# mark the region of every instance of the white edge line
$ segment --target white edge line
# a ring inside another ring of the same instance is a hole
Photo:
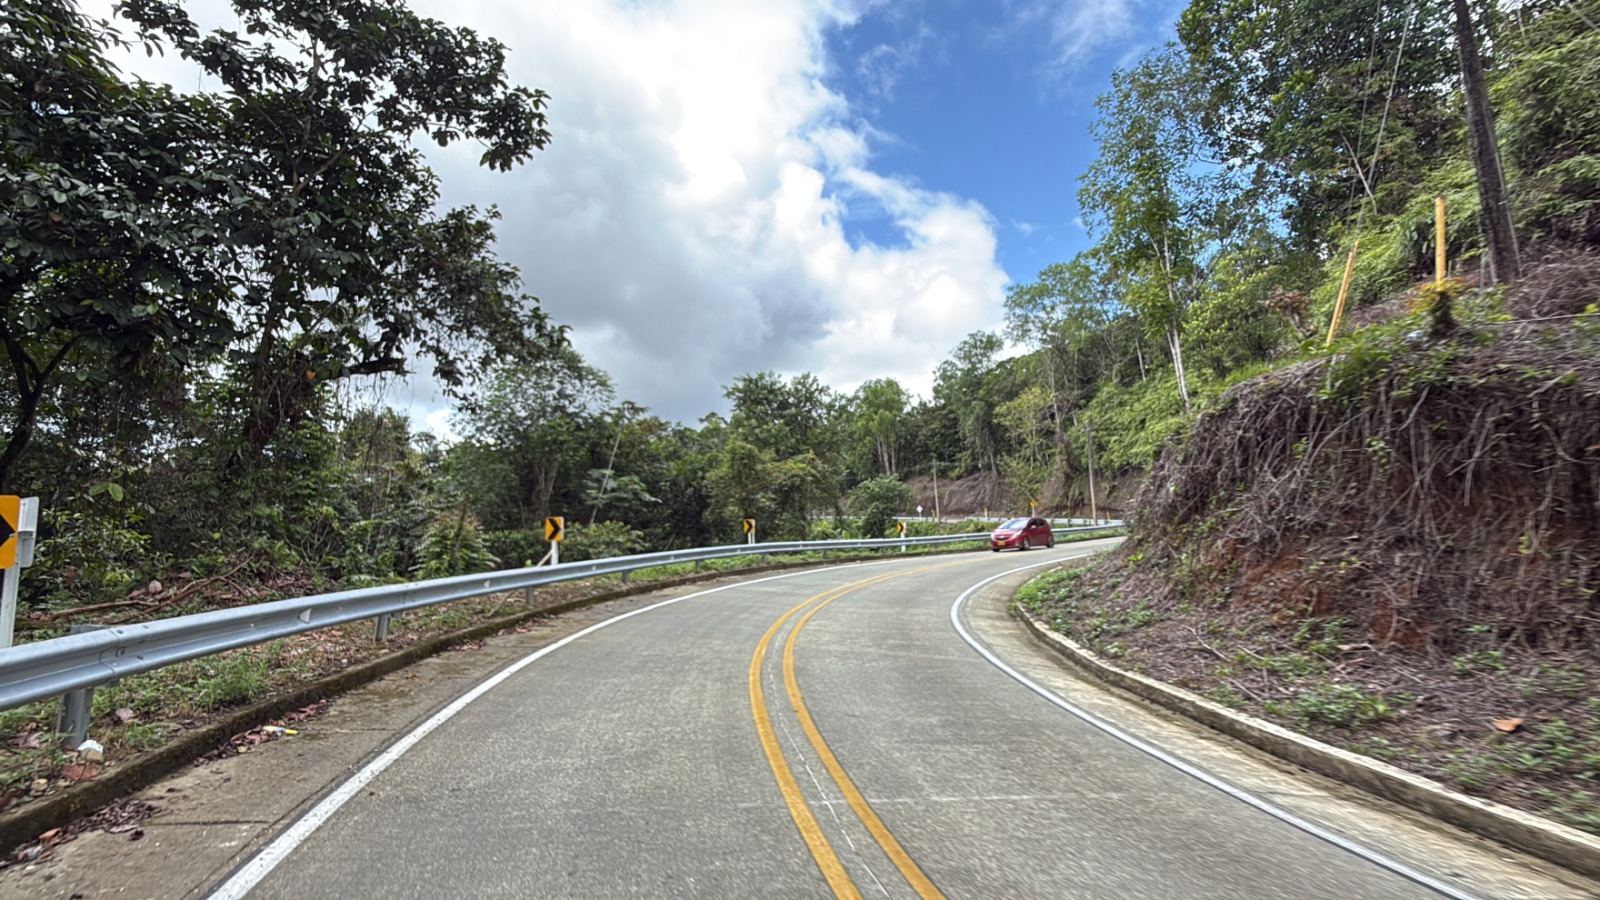
[[[967,599],[978,590],[994,581],[1025,570],[1063,561],[1057,558],[1016,568],[987,578],[969,588],[955,599],[950,609],[950,620],[956,631],[965,642],[1001,671],[1057,707],[1087,724],[1228,795],[1300,830],[1438,893],[1456,900],[1478,900],[1476,895],[1468,893],[1312,823],[1228,783],[1106,722],[1042,687],[1002,661],[972,636],[960,621],[960,613]]]
[[[209,894],[210,900],[237,900],[245,895],[348,801],[416,744],[478,698],[525,667],[558,649],[600,629],[632,617],[673,604],[734,588],[816,573],[812,568],[717,587],[669,599],[601,621],[534,652],[508,666],[458,698],[401,738],[319,802]],[[870,564],[864,563],[832,567],[827,570]]]

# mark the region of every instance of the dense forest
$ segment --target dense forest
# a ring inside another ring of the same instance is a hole
[[[916,397],[891,379],[840,392],[808,374],[748,373],[725,387],[730,414],[672,423],[617,395],[606,373],[587,363],[494,251],[494,209],[446,208],[418,144],[479,143],[484,166],[503,171],[531,162],[552,137],[543,92],[507,83],[503,46],[412,14],[400,0],[234,0],[245,34],[201,31],[178,1],[126,0],[115,25],[86,18],[69,0],[12,0],[0,12],[0,323],[9,380],[0,414],[0,492],[40,496],[44,512],[38,560],[23,586],[24,603],[55,609],[101,602],[173,572],[301,570],[330,588],[522,564],[543,555],[542,517],[567,517],[566,558],[736,542],[740,518],[757,518],[763,539],[883,533],[923,495],[922,479],[979,479],[997,507],[1083,515],[1117,499],[1233,385],[1285,365],[1358,347],[1360,329],[1402,296],[1439,329],[1469,292],[1487,312],[1523,261],[1580,259],[1600,234],[1600,2],[1334,2],[1265,4],[1194,0],[1181,16],[1176,41],[1117,71],[1094,130],[1100,156],[1081,178],[1078,199],[1096,244],[1008,289],[1005,332],[970,334],[937,367],[931,397]],[[447,445],[371,400],[386,381],[427,370],[451,390],[460,440]],[[221,89],[187,94],[124,76],[107,58],[123,42],[190,59]],[[1435,197],[1445,198],[1450,280],[1433,284]],[[1482,98],[1463,75],[1466,49],[1482,64]],[[1343,286],[1349,311],[1337,341],[1329,326]],[[1498,136],[1485,153],[1474,123]]]

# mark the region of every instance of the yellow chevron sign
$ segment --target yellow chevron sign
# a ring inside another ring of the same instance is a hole
[[[564,533],[564,518],[559,516],[545,518],[544,528],[545,539],[553,544],[559,542],[563,539]]]
[[[12,495],[0,496],[0,569],[12,568],[16,563],[17,536],[19,528],[21,505],[21,497]]]
[[[756,520],[753,518],[746,518],[742,520],[742,530],[745,535],[750,535],[754,534],[756,526]]]
[[[897,521],[897,532],[900,537],[904,537],[906,535],[907,529],[906,523],[902,521]]]

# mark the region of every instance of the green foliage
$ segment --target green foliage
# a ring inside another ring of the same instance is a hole
[[[293,424],[321,385],[352,377],[408,373],[413,354],[430,360],[437,382],[448,392],[470,384],[496,362],[538,360],[559,337],[531,297],[518,296],[519,274],[493,256],[495,209],[440,208],[438,179],[412,144],[420,134],[443,146],[470,139],[483,146],[482,164],[501,171],[526,161],[547,143],[543,93],[507,83],[502,44],[417,15],[398,0],[354,0],[331,9],[312,0],[235,1],[241,29],[203,32],[180,4],[167,0],[128,0],[117,9],[151,48],[170,49],[199,66],[226,89],[226,119],[211,140],[233,183],[224,219],[215,223],[230,251],[218,260],[217,271],[229,279],[237,339],[228,360],[245,389],[235,399],[246,414],[240,436],[248,451],[259,452],[282,426]]]
[[[544,539],[542,530],[523,529],[486,532],[483,536],[485,549],[500,561],[503,568],[525,568],[538,563],[547,552],[548,546]],[[566,530],[575,526],[566,526]]]
[[[104,54],[118,42],[108,25],[88,19],[72,4],[43,0],[16,0],[0,9],[0,256],[0,342],[6,352],[7,394],[15,400],[0,417],[6,432],[0,458],[0,491],[7,490],[35,429],[45,392],[68,371],[95,379],[138,378],[157,383],[186,368],[211,361],[235,332],[225,307],[233,299],[222,271],[220,206],[237,189],[233,161],[215,139],[224,132],[225,106],[215,98],[121,79]]]
[[[37,579],[38,589],[44,604],[59,608],[105,601],[129,590],[142,573],[156,569],[160,561],[150,559],[151,537],[130,526],[137,523],[119,523],[115,517],[68,510],[44,512],[49,537],[36,545],[35,554],[39,564],[29,571],[29,581]]]
[[[1186,432],[1188,424],[1175,388],[1175,377],[1169,372],[1125,387],[1113,386],[1101,390],[1087,408],[1085,416],[1094,422],[1096,437],[1102,449],[1098,461],[1104,472],[1147,469],[1170,439]]]
[[[1016,593],[1016,602],[1023,607],[1037,613],[1042,613],[1051,605],[1071,600],[1075,586],[1087,571],[1087,566],[1048,572],[1024,584]]]
[[[591,525],[579,524],[569,524],[565,527],[561,550],[562,562],[570,562],[600,559],[634,554],[645,550],[644,534],[621,522],[603,521]]]
[[[1324,684],[1315,686],[1299,694],[1286,703],[1268,701],[1265,706],[1267,712],[1288,717],[1304,724],[1322,724],[1347,729],[1353,729],[1386,721],[1393,717],[1396,706],[1409,702],[1408,698],[1366,694],[1351,684]]]
[[[1591,242],[1600,236],[1600,114],[1592,100],[1600,88],[1600,33],[1592,26],[1600,14],[1600,2],[1587,0],[1540,9],[1505,34],[1506,60],[1491,85],[1506,162],[1517,176],[1513,182],[1521,226],[1536,235]]]
[[[849,495],[848,508],[851,513],[862,518],[861,533],[863,537],[885,537],[893,535],[894,516],[907,513],[914,504],[914,497],[909,487],[898,479],[886,475],[863,482],[852,489]]]
[[[1002,437],[994,413],[1009,393],[1004,368],[997,359],[1004,345],[999,335],[988,332],[976,332],[967,336],[937,368],[933,390],[935,402],[943,407],[941,425],[959,438],[957,460],[944,459],[945,463],[956,462],[966,471],[997,470],[1002,446]]]
[[[269,654],[248,648],[174,665],[125,679],[121,683],[96,691],[95,709],[106,711],[124,706],[138,713],[154,712],[164,709],[174,709],[192,715],[252,701],[264,696],[271,686]]]
[[[606,410],[615,399],[609,377],[586,363],[576,351],[564,346],[535,361],[502,363],[492,371],[482,394],[452,420],[469,442],[451,453],[453,475],[461,490],[480,504],[489,499],[487,521],[496,528],[526,527],[548,516],[564,513],[570,520],[584,504],[581,490],[561,490],[563,484],[577,486],[588,473],[589,448],[604,439]]]
[[[488,550],[481,527],[476,518],[462,510],[455,512],[445,512],[435,518],[417,550],[417,561],[413,568],[414,575],[420,580],[492,571],[500,561]]]
[[[1195,123],[1206,136],[1210,154],[1240,169],[1250,202],[1281,210],[1294,243],[1303,250],[1325,247],[1331,230],[1363,204],[1381,215],[1390,213],[1413,192],[1414,178],[1426,172],[1452,134],[1451,86],[1459,75],[1449,17],[1437,4],[1425,9],[1343,0],[1244,5],[1225,0],[1192,0],[1181,14],[1177,30],[1195,68],[1195,81],[1207,95]],[[1356,177],[1352,160],[1363,172]],[[1368,184],[1374,196],[1364,198]]]

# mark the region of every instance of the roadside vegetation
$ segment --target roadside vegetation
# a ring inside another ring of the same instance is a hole
[[[890,535],[897,517],[996,518],[1020,513],[1131,518],[1135,536],[1102,566],[1038,586],[1028,603],[1066,632],[1128,665],[1471,789],[1593,829],[1600,715],[1594,708],[1600,504],[1600,1],[1396,5],[1298,0],[1269,6],[1192,0],[1173,42],[1117,72],[1094,134],[1100,148],[1077,197],[1095,246],[1007,289],[1005,331],[972,333],[939,362],[928,398],[884,378],[843,393],[808,374],[746,373],[725,386],[729,412],[673,423],[620,396],[494,253],[494,209],[440,207],[441,186],[418,147],[473,139],[491,171],[534,165],[554,130],[542,91],[508,82],[504,46],[414,15],[398,0],[236,2],[242,34],[203,34],[180,2],[129,0],[107,24],[60,0],[14,0],[0,14],[0,336],[10,404],[0,405],[0,493],[41,497],[37,560],[22,580],[17,640],[40,641],[78,622],[128,622],[335,589],[526,565],[544,556],[543,518],[566,517],[565,561],[740,541],[748,517],[762,540]],[[149,714],[131,682],[107,710],[128,748],[159,740],[167,727],[336,660],[350,632],[314,653],[291,641],[188,668],[185,689],[149,682],[174,705]],[[453,396],[455,440],[443,441],[377,400],[398,377],[427,372]],[[105,56],[121,40],[194,61],[217,88],[185,93],[127,78]],[[51,765],[38,711],[6,714],[8,740]],[[1445,199],[1447,272],[1435,278],[1434,213]],[[31,786],[31,761],[5,769],[13,792]],[[1465,48],[1480,57],[1482,79],[1463,73]]]
[[[1181,89],[1216,131],[1208,146],[1233,148],[1249,172],[1280,180],[1289,243],[1322,248],[1298,285],[1265,269],[1204,271],[1202,285],[1244,274],[1269,293],[1269,309],[1304,318],[1304,342],[1279,343],[1272,362],[1235,367],[1164,447],[1138,495],[1128,543],[1095,566],[1043,576],[1018,601],[1057,630],[1122,666],[1464,790],[1600,834],[1600,614],[1600,258],[1594,251],[1600,184],[1574,175],[1600,160],[1600,104],[1576,98],[1599,87],[1597,3],[1496,6],[1477,33],[1491,53],[1487,72],[1520,254],[1515,275],[1490,256],[1483,220],[1448,15],[1388,18],[1357,27],[1346,4],[1255,15],[1201,0],[1188,8],[1179,29],[1195,84]],[[1446,197],[1449,273],[1432,278],[1433,197]],[[1351,316],[1336,336],[1326,330],[1352,245],[1360,239],[1350,283]],[[1359,126],[1380,100],[1402,110],[1382,137]],[[1295,46],[1305,16],[1339,37]],[[1280,87],[1263,109],[1241,88]],[[1319,109],[1309,134],[1284,127]],[[1402,58],[1388,41],[1404,28],[1410,48]],[[1251,50],[1261,63],[1241,66],[1231,53]]]

